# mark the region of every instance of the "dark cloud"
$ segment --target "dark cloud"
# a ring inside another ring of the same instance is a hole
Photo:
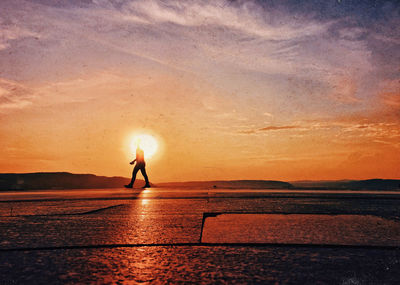
[[[94,3],[94,1],[90,0],[26,0],[28,1],[37,4],[39,4],[53,7],[62,8],[67,7],[65,8],[74,7],[86,7]]]
[[[280,130],[291,129],[298,129],[302,127],[295,125],[291,125],[289,126],[268,126],[263,128],[250,130],[239,131],[239,133],[244,134],[254,134],[259,132],[270,131]]]
[[[296,129],[301,127],[299,126],[267,126],[269,127],[265,127],[258,130],[261,131],[269,131],[274,130],[291,129]]]
[[[306,0],[302,1],[294,0],[285,0],[281,1],[257,1],[268,9],[274,8],[278,8],[294,15],[305,14],[319,20],[326,20],[342,18],[348,18],[350,17],[362,24],[367,24],[371,22],[371,20],[384,20],[395,14],[399,15],[399,1],[395,0],[388,1],[366,0],[362,1],[346,0],[329,0],[325,1],[317,0]]]

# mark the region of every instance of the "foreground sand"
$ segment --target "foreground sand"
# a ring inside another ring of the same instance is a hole
[[[0,284],[52,283],[165,282],[186,282],[269,283],[390,284],[400,284],[400,193],[390,192],[340,192],[253,190],[240,190],[162,189],[152,188],[144,191],[117,189],[11,192],[0,193]]]

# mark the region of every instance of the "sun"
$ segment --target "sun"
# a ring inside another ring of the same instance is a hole
[[[158,145],[157,141],[153,136],[146,134],[136,134],[131,138],[130,142],[130,146],[133,153],[136,153],[136,150],[137,146],[140,146],[144,153],[145,158],[150,158],[155,155],[158,149]]]

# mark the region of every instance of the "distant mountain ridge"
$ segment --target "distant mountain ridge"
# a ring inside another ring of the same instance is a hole
[[[299,181],[289,182],[297,189],[306,189],[325,190],[329,189],[342,190],[400,190],[400,180],[396,179],[369,179],[367,180],[347,180],[325,181]]]
[[[370,179],[368,180],[348,180],[326,181],[300,181],[288,182],[268,180],[232,180],[198,181],[176,182],[158,183],[152,186],[169,188],[173,187],[178,188],[194,188],[247,189],[289,189],[342,190],[400,190],[400,180],[392,179]],[[98,176],[91,174],[74,174],[66,172],[38,172],[36,173],[6,173],[0,174],[0,190],[24,190],[47,189],[82,189],[105,188],[120,188],[129,183],[130,179],[123,177],[112,177]],[[138,179],[135,184],[136,187],[141,187],[145,184],[143,180]]]
[[[118,188],[129,183],[130,179],[122,177],[112,177],[98,176],[91,174],[74,174],[66,172],[39,172],[37,173],[25,173],[15,174],[17,173],[0,174],[0,190],[23,190],[46,189],[80,189],[103,188]],[[144,181],[138,180],[137,184],[144,185]]]

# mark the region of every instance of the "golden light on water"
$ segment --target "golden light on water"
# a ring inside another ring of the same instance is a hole
[[[144,154],[145,158],[150,158],[154,156],[157,152],[159,147],[158,143],[155,137],[151,135],[147,134],[136,134],[131,138],[130,143],[130,147],[132,152],[135,153],[138,146],[144,151]]]

